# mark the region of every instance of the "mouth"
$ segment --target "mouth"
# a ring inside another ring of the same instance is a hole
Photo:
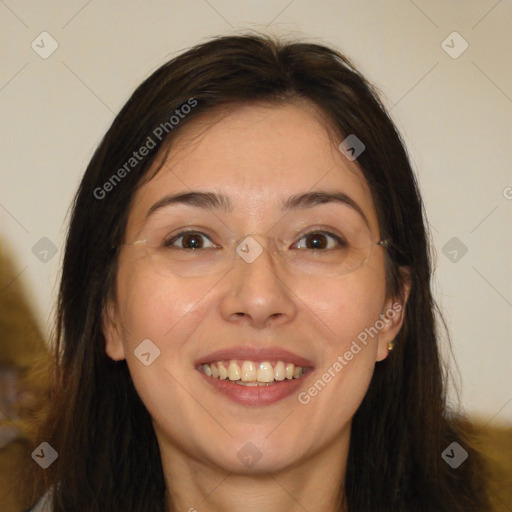
[[[245,405],[266,405],[274,403],[289,396],[302,387],[314,368],[310,361],[284,350],[254,350],[241,348],[215,352],[195,362],[195,368],[201,375],[206,383],[212,388],[232,400]]]
[[[213,378],[221,380],[228,380],[236,384],[250,387],[261,386],[267,386],[287,380],[300,379],[309,369],[301,366],[295,366],[293,363],[280,360],[258,362],[250,360],[222,360],[209,363],[202,364],[199,369],[206,375]]]

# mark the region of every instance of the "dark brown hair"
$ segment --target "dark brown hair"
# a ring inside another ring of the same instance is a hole
[[[91,160],[75,198],[65,252],[59,297],[51,416],[41,428],[39,442],[48,441],[60,454],[56,462],[46,470],[35,467],[31,478],[34,497],[53,487],[53,512],[109,511],[164,511],[165,488],[157,442],[148,412],[135,391],[125,362],[114,362],[106,355],[101,317],[115,284],[117,248],[123,240],[131,199],[147,174],[164,143],[171,141],[181,128],[199,117],[225,106],[262,102],[272,104],[306,100],[324,114],[341,139],[353,133],[367,146],[357,161],[371,189],[382,233],[394,242],[387,254],[387,291],[398,296],[402,287],[400,267],[408,267],[412,284],[403,327],[390,356],[377,364],[370,387],[353,420],[345,486],[348,512],[425,511],[489,511],[479,471],[479,458],[446,407],[444,374],[437,347],[436,307],[430,290],[431,260],[421,197],[402,141],[373,88],[341,53],[321,45],[298,42],[291,43],[261,35],[218,37],[189,50],[162,66],[139,86],[113,122]],[[455,440],[469,452],[469,458],[455,471],[441,457],[442,451]],[[126,166],[133,153],[146,144],[150,136],[155,144],[147,156]],[[195,101],[187,116],[170,121],[172,114]],[[111,178],[124,167],[121,180]]]

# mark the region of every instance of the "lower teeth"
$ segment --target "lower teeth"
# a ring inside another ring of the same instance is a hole
[[[239,385],[252,387],[259,386],[267,386],[271,385],[276,384],[276,381],[269,382],[265,383],[259,382],[246,382],[239,380],[237,381],[231,381],[231,382]]]

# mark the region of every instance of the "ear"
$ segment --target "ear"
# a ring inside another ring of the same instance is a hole
[[[410,270],[404,266],[399,269],[401,276],[401,292],[398,296],[391,296],[387,298],[381,312],[381,322],[385,325],[379,330],[377,360],[380,361],[386,358],[390,352],[388,346],[390,342],[393,342],[402,327],[405,316],[405,311],[411,288]]]
[[[121,360],[125,359],[124,347],[122,341],[121,331],[117,316],[115,304],[110,300],[107,306],[104,310],[102,317],[102,330],[105,340],[105,351],[110,358],[114,360]]]

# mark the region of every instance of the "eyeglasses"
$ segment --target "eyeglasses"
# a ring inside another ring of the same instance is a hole
[[[391,241],[387,240],[373,241],[369,228],[362,222],[357,225],[345,225],[343,229],[338,225],[336,230],[314,228],[299,236],[279,237],[251,233],[240,238],[228,237],[219,241],[219,237],[207,234],[203,230],[189,227],[167,237],[150,236],[120,247],[139,249],[143,258],[151,265],[155,272],[163,276],[197,277],[225,273],[237,265],[250,265],[261,259],[272,261],[286,271],[296,276],[308,275],[321,278],[338,276],[355,271],[367,262],[375,246],[388,247]]]

